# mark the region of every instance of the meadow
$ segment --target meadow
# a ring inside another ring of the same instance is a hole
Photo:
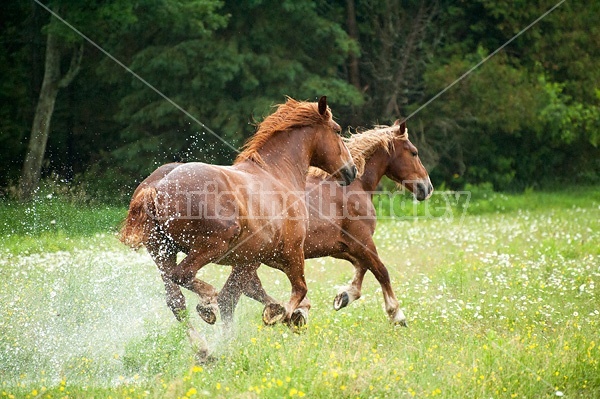
[[[308,325],[296,333],[283,325],[264,327],[261,320],[262,305],[242,297],[233,334],[225,337],[219,324],[208,326],[192,313],[192,321],[208,340],[214,359],[206,364],[196,364],[185,334],[165,305],[162,282],[146,250],[132,251],[117,241],[115,234],[126,209],[75,203],[47,196],[32,205],[1,202],[0,212],[0,398],[476,398],[600,398],[600,188],[594,187],[549,193],[530,191],[513,195],[474,191],[468,198],[434,196],[427,205],[395,205],[395,217],[383,214],[375,236],[381,258],[388,268],[396,294],[407,317],[408,328],[393,326],[388,322],[379,285],[370,273],[365,279],[362,298],[336,313],[331,305],[338,288],[353,276],[350,264],[329,258],[307,260],[306,272],[312,306]],[[269,293],[282,300],[289,299],[289,284],[283,273],[263,266],[259,272]],[[200,277],[220,287],[231,270],[226,267],[209,265],[200,271]],[[197,300],[188,294],[188,308],[193,309]]]

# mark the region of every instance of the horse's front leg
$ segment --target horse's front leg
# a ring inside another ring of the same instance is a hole
[[[218,302],[222,320],[227,323],[233,321],[233,314],[239,300],[241,293],[252,299],[256,300],[266,306],[274,304],[273,310],[280,309],[277,305],[278,301],[272,297],[266,292],[258,275],[257,271],[260,266],[260,262],[250,265],[234,266],[233,270],[223,288],[219,293]],[[292,314],[290,322],[294,325],[299,327],[307,323],[308,316],[308,312],[311,306],[310,301],[305,297],[297,308]]]
[[[267,304],[263,312],[263,322],[267,325],[271,325],[280,321],[287,322],[291,322],[295,325],[305,325],[308,316],[303,314],[302,307],[299,311],[299,307],[306,295],[307,291],[307,287],[304,274],[304,257],[301,245],[294,252],[288,251],[287,262],[281,264],[279,268],[285,273],[289,280],[292,288],[289,302],[283,305],[278,303]]]
[[[265,305],[278,302],[275,299],[268,295],[264,289],[256,270],[260,267],[260,263],[254,263],[247,265],[248,264],[233,266],[232,271],[218,296],[218,304],[222,320],[227,324],[233,323],[233,315],[240,297],[242,293],[247,296]]]
[[[406,327],[407,327],[407,323],[406,318],[403,312],[400,308],[399,303],[392,289],[389,274],[386,267],[381,261],[378,256],[374,255],[367,263],[370,267],[369,269],[381,285],[384,299],[385,309],[391,323]]]

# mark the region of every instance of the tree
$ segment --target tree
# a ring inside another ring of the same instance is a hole
[[[549,180],[574,178],[583,181],[600,181],[600,68],[600,28],[595,19],[600,3],[569,0],[422,110],[426,102],[555,4],[552,0],[534,2],[421,0],[394,1],[318,0],[119,0],[75,2],[68,0],[49,0],[50,7],[188,112],[191,118],[87,43],[78,73],[69,86],[61,89],[75,74],[81,39],[65,25],[51,21],[50,14],[34,2],[7,0],[0,18],[0,87],[0,153],[3,163],[0,186],[5,187],[19,177],[26,150],[26,137],[49,127],[46,148],[33,164],[43,164],[42,176],[51,172],[88,183],[87,192],[128,193],[127,184],[133,184],[161,163],[174,160],[193,160],[228,164],[246,137],[254,132],[252,120],[258,120],[287,95],[304,100],[329,94],[337,121],[344,126],[370,126],[414,114],[408,124],[412,140],[418,147],[435,183],[459,189],[467,183],[491,183],[499,189],[537,185],[542,175]],[[42,98],[54,98],[55,107],[42,107]],[[46,116],[32,123],[37,105]],[[58,64],[53,73],[44,74],[45,66]],[[194,122],[193,118],[205,123],[216,136]],[[45,76],[53,85],[41,85]]]
[[[79,72],[83,55],[83,43],[76,44],[73,48],[65,48],[61,45],[59,36],[50,29],[47,35],[44,77],[33,121],[27,152],[23,166],[20,182],[19,193],[20,200],[31,200],[38,186],[42,169],[42,165],[49,133],[51,120],[55,105],[56,98],[59,90],[68,86]],[[67,73],[61,74],[61,63],[65,52],[71,53],[71,59]]]
[[[435,38],[434,21],[440,11],[437,2],[425,0],[413,0],[404,2],[379,1],[359,3],[357,8],[360,16],[361,30],[359,39],[362,53],[361,79],[368,88],[367,94],[369,94],[368,113],[375,121],[381,119],[387,122],[407,115],[407,105],[422,101],[424,93],[422,75],[431,57]]]
[[[12,1],[3,4],[0,20],[0,74],[1,78],[0,83],[0,158],[3,162],[2,172],[0,172],[0,187],[4,187],[18,180],[24,157],[25,149],[22,143],[27,133],[31,128],[32,117],[42,77],[37,68],[43,64],[37,48],[42,47],[40,29],[44,24],[37,9],[31,3]]]
[[[286,95],[303,100],[326,94],[338,105],[360,104],[362,96],[359,90],[347,82],[341,71],[351,51],[356,50],[353,42],[339,24],[326,18],[327,2],[262,0],[227,2],[209,15],[193,9],[181,14],[175,7],[161,13],[162,18],[156,18],[157,8],[147,10],[144,16],[154,29],[148,30],[146,24],[141,24],[121,39],[122,51],[129,53],[128,65],[199,120],[211,128],[227,145],[150,89],[131,77],[123,79],[123,86],[128,88],[121,101],[121,111],[118,118],[127,125],[122,131],[123,145],[109,156],[119,164],[123,175],[139,177],[148,174],[160,163],[173,160],[196,160],[214,163],[230,163],[235,155],[235,151],[254,130],[251,122],[269,113],[270,106],[285,101]],[[196,28],[201,22],[203,30]]]
[[[419,113],[417,118],[421,120],[441,160],[440,167],[433,173],[452,187],[458,187],[465,183],[492,183],[497,190],[547,183],[561,179],[589,181],[589,177],[600,178],[594,170],[598,168],[599,106],[598,69],[593,66],[599,62],[598,42],[600,31],[593,20],[599,5],[572,0],[563,4]],[[523,2],[479,0],[444,5],[438,22],[443,28],[441,36],[444,40],[435,61],[428,65],[423,75],[428,96],[432,97],[556,4],[551,1]]]
[[[19,186],[19,196],[21,200],[30,200],[33,196],[38,187],[53,114],[57,97],[59,90],[67,87],[79,72],[83,56],[84,43],[81,37],[64,24],[53,17],[44,29],[47,37],[45,51],[44,76],[33,120],[27,153],[23,165]],[[115,22],[124,26],[131,21],[132,2],[105,1],[91,2],[83,6],[74,4],[70,2],[58,0],[50,4],[50,8],[60,16],[73,24],[78,25],[86,23],[88,27],[101,37]],[[65,73],[61,72],[65,57],[70,57],[69,67]]]

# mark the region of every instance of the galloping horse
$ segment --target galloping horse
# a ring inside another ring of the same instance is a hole
[[[428,175],[419,158],[417,148],[409,141],[405,123],[396,122],[393,126],[381,126],[350,137],[346,143],[358,168],[359,176],[353,183],[345,187],[334,186],[330,176],[324,173],[312,172],[307,181],[307,201],[310,217],[309,229],[304,246],[305,259],[329,256],[350,261],[356,270],[351,285],[342,288],[334,299],[334,309],[339,310],[360,297],[363,278],[367,270],[372,272],[382,287],[386,312],[394,324],[406,325],[406,319],[391,287],[388,271],[380,259],[372,238],[376,224],[376,215],[372,200],[373,193],[384,175],[411,191],[419,202],[428,198],[434,190]],[[218,300],[222,319],[227,323],[231,322],[235,307],[242,293],[266,305],[274,301],[265,291],[256,272],[260,264],[255,263],[241,268],[235,266],[219,295]],[[290,321],[297,326],[306,323],[310,303],[305,299]]]
[[[185,298],[179,287],[187,288],[199,296],[198,312],[203,319],[212,324],[216,321],[217,293],[215,287],[195,277],[199,269],[210,262],[225,265],[237,265],[236,269],[242,270],[244,264],[263,263],[283,271],[289,279],[292,287],[290,301],[282,305],[273,300],[263,310],[263,320],[267,325],[288,320],[306,295],[303,246],[307,232],[308,214],[304,196],[308,168],[314,166],[329,172],[344,185],[350,184],[356,176],[357,171],[350,154],[339,134],[341,128],[333,119],[324,96],[317,103],[301,102],[289,98],[259,124],[256,132],[247,142],[232,166],[217,166],[203,163],[169,164],[158,169],[142,182],[134,192],[121,234],[121,241],[134,248],[144,245],[159,268],[166,290],[168,305],[178,320],[187,323],[188,335],[199,356],[207,355],[206,344],[191,325],[186,315]],[[181,262],[177,263],[178,251],[188,254]]]

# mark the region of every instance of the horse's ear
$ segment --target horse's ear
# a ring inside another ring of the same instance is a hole
[[[406,127],[406,121],[403,121],[400,125],[399,134],[401,135],[405,133],[407,128]]]
[[[327,108],[327,97],[325,96],[323,96],[319,99],[318,104],[318,110],[320,115],[325,115]]]
[[[396,119],[393,124],[393,126],[398,126],[400,124],[400,120],[398,119]]]

